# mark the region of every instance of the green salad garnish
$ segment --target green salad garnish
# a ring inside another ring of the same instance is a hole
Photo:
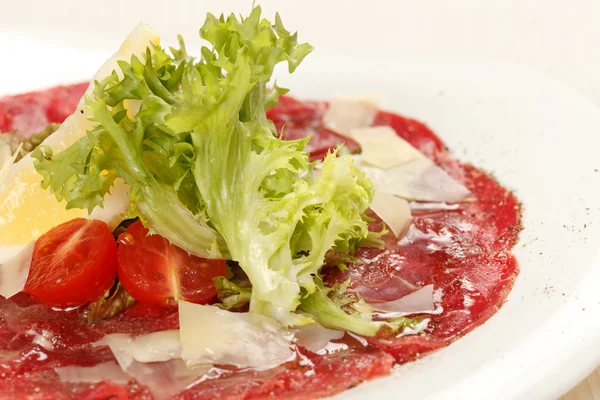
[[[144,60],[134,57],[128,62],[119,62],[120,71],[95,84],[94,92],[86,97],[86,105],[96,125],[86,136],[59,154],[53,154],[48,146],[40,146],[34,153],[37,171],[43,176],[43,186],[51,189],[59,200],[66,199],[68,208],[92,208],[103,205],[103,198],[118,177],[130,186],[131,213],[127,217],[139,217],[147,228],[197,256],[236,260],[252,283],[251,295],[240,290],[232,306],[250,295],[250,311],[274,318],[288,326],[317,321],[326,326],[372,336],[384,323],[373,321],[369,313],[348,313],[323,284],[320,273],[327,252],[351,255],[359,243],[369,236],[366,216],[374,191],[372,184],[354,164],[352,157],[330,152],[316,172],[305,149],[309,138],[284,141],[264,112],[287,90],[277,87],[266,88],[278,63],[286,63],[291,74],[313,49],[308,43],[298,43],[297,34],[287,31],[277,14],[274,24],[261,17],[261,9],[257,6],[248,18],[208,16],[199,34],[211,45],[202,47],[198,57],[189,56],[182,41],[179,50],[149,46]],[[233,286],[221,280],[220,287],[236,294]]]

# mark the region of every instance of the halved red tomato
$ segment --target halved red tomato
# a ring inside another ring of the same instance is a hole
[[[224,260],[214,260],[195,257],[178,247],[159,235],[148,235],[148,231],[140,221],[136,221],[118,238],[118,276],[125,289],[137,300],[143,303],[169,307],[176,306],[179,299],[204,305],[216,296],[216,289],[213,283],[213,277],[226,275],[226,264]]]
[[[59,307],[78,306],[97,299],[112,285],[116,277],[117,263],[117,248],[116,243],[108,226],[101,221],[78,218],[62,224],[50,230],[39,238],[35,243],[29,275],[23,291],[30,294],[45,303]]]

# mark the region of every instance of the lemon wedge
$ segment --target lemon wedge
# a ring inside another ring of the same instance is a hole
[[[33,159],[27,155],[11,167],[0,182],[0,254],[8,254],[31,242],[52,228],[71,219],[79,217],[88,217],[87,211],[78,209],[65,210],[65,202],[59,202],[50,191],[42,189],[40,185],[41,177],[34,168]],[[124,41],[118,51],[100,67],[93,80],[101,80],[118,68],[117,61],[130,59],[133,54],[144,60],[147,47],[151,44],[159,45],[160,37],[146,24],[139,24]],[[56,154],[68,147],[84,135],[92,126],[92,122],[88,120],[88,113],[83,107],[83,99],[73,114],[66,119],[59,129],[47,138],[43,143],[50,146]],[[121,181],[116,183],[107,196],[103,210],[98,208],[92,212],[91,217],[103,220],[113,227],[119,223],[128,206],[127,186]],[[91,83],[88,92],[94,89]]]

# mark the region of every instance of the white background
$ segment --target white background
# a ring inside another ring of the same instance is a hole
[[[259,2],[269,18],[278,10],[289,30],[300,30],[300,40],[309,42],[321,53],[329,52],[353,54],[364,59],[375,53],[384,53],[402,58],[499,61],[516,63],[549,73],[570,84],[600,106],[600,0],[576,0],[566,1],[544,0],[420,0],[410,1],[376,0],[365,1],[351,0],[264,0]],[[70,47],[113,50],[137,22],[142,20],[153,26],[165,40],[172,41],[177,33],[194,38],[206,12],[249,12],[252,0],[128,1],[106,0],[102,1],[64,0],[41,1],[23,0],[0,0],[0,31],[9,32],[18,37],[46,41],[49,47]],[[571,395],[569,399],[592,399],[588,388],[594,385],[600,391],[600,378],[596,377],[580,387],[582,395]],[[0,62],[6,62],[12,55],[0,53]]]
[[[352,53],[365,57],[371,52],[384,52],[410,58],[469,59],[509,61],[544,70],[571,84],[600,105],[600,0],[417,0],[411,1],[389,0],[264,0],[260,3],[269,17],[278,9],[289,28],[299,30],[301,39],[309,41],[320,52],[330,51]],[[187,1],[153,0],[110,0],[96,1],[74,0],[0,0],[0,29],[47,40],[50,46],[81,46],[111,50],[138,21],[143,20],[151,24],[165,39],[174,38],[176,33],[195,37],[206,12],[249,12],[252,0],[191,0]]]

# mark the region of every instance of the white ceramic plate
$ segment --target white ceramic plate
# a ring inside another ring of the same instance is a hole
[[[347,399],[383,398],[442,399],[554,399],[573,386],[600,363],[600,266],[597,252],[600,242],[600,130],[600,111],[572,89],[537,73],[512,66],[475,63],[414,61],[397,59],[375,59],[358,55],[354,58],[329,57],[313,54],[291,79],[282,74],[281,83],[290,87],[295,96],[326,99],[341,94],[380,93],[385,108],[424,121],[445,141],[459,158],[491,171],[504,185],[515,189],[525,208],[521,240],[514,250],[519,260],[521,272],[506,305],[488,322],[457,342],[416,362],[397,367],[392,376],[369,382],[335,397]],[[14,53],[13,63],[0,62],[0,95],[76,81],[91,76],[106,55],[66,49],[51,49],[29,42],[0,37],[0,47]]]

